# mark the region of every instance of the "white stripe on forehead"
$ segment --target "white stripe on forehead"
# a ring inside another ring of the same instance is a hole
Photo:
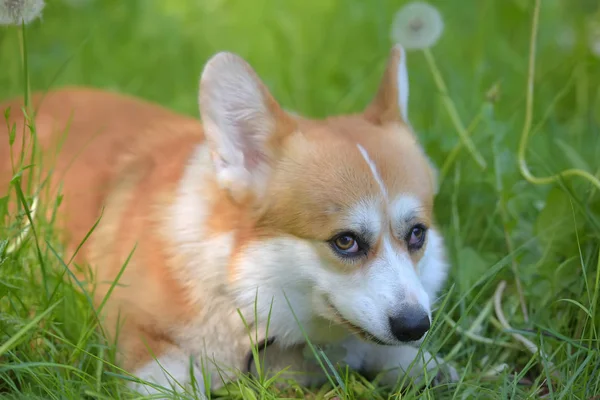
[[[369,167],[374,179],[379,186],[383,196],[387,202],[388,198],[387,191],[375,164],[369,156],[367,152],[361,144],[356,144],[362,156]]]

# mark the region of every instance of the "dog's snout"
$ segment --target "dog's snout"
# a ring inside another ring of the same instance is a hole
[[[422,307],[418,306],[414,306],[405,309],[395,316],[389,318],[391,331],[394,337],[403,342],[409,342],[418,340],[423,337],[430,328],[430,320],[428,315]]]

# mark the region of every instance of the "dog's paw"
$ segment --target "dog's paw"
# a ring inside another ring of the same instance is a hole
[[[458,372],[455,367],[454,367],[448,363],[444,363],[439,365],[437,372],[432,381],[432,385],[436,386],[451,383],[455,383],[459,381],[460,377]]]
[[[189,358],[179,351],[172,351],[156,359],[149,362],[133,374],[142,382],[136,381],[129,382],[129,388],[138,393],[147,396],[152,396],[153,399],[170,399],[187,394],[193,396],[193,398],[205,399],[203,375],[198,368],[194,368],[193,373],[193,380],[190,371]]]

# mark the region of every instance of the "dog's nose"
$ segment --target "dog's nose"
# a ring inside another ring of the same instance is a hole
[[[400,313],[393,317],[389,317],[389,320],[392,334],[400,341],[407,342],[419,340],[430,328],[430,323],[429,316],[422,307],[411,307],[405,309]]]

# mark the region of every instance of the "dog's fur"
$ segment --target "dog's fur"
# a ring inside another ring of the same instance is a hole
[[[199,95],[201,122],[136,99],[92,89],[71,88],[33,95],[38,139],[45,151],[44,166],[52,160],[51,189],[61,186],[63,197],[58,222],[67,250],[72,253],[101,215],[100,222],[78,255],[78,260],[93,267],[96,303],[101,302],[135,246],[135,250],[103,311],[105,329],[113,339],[117,333],[120,365],[142,379],[169,385],[173,379],[184,385],[192,380],[190,365],[200,390],[204,391],[203,368],[213,389],[245,369],[252,342],[272,337],[276,341],[266,350],[265,367],[274,372],[289,365],[308,374],[297,377],[304,384],[322,382],[324,375],[317,363],[305,356],[306,336],[314,344],[338,348],[330,353],[334,360],[366,373],[383,372],[384,382],[392,385],[417,356],[422,339],[408,343],[397,340],[390,331],[389,318],[418,305],[431,317],[431,307],[447,275],[442,238],[433,222],[432,211],[436,185],[434,173],[408,122],[408,81],[404,50],[397,45],[391,52],[379,90],[365,112],[317,120],[300,117],[283,110],[247,63],[231,53],[219,53],[209,60],[201,76]],[[363,232],[370,249],[362,256],[350,259],[337,256],[329,241],[337,232],[348,230]],[[12,175],[6,128],[0,128],[0,187],[7,187]],[[22,98],[1,104],[0,109],[11,107],[11,124],[16,124],[17,137],[12,152],[20,154],[23,127]],[[405,238],[417,221],[428,227],[423,248],[409,251]],[[412,375],[418,376],[431,355],[425,351],[412,368]],[[149,386],[139,385],[136,389],[153,391]]]

